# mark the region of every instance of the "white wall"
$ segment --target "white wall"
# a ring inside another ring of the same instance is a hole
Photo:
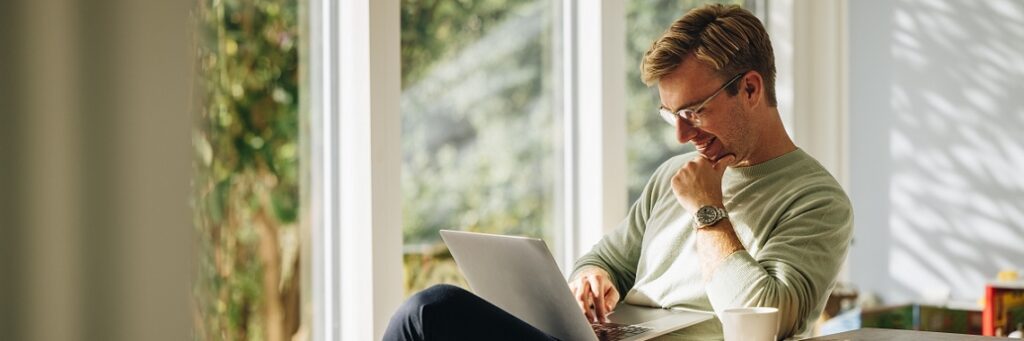
[[[850,181],[849,192],[855,208],[855,239],[850,258],[851,279],[864,291],[874,291],[890,302],[916,300],[928,295],[947,292],[955,299],[973,300],[981,296],[983,285],[1004,267],[1024,270],[1024,72],[1024,1],[896,1],[860,0],[849,2],[850,66]]]

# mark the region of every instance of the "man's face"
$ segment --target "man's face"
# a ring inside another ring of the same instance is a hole
[[[750,150],[749,142],[756,140],[748,126],[749,120],[741,105],[739,96],[729,95],[727,91],[723,91],[704,105],[698,113],[698,122],[677,119],[677,136],[680,143],[693,142],[698,151],[707,158],[713,161],[732,153],[739,159],[743,159]],[[667,75],[659,79],[658,86],[662,107],[674,112],[687,108],[694,109],[711,96],[729,80],[715,76],[714,71],[691,55],[685,59],[677,68]]]

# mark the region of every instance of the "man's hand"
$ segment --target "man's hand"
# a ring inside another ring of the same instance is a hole
[[[725,169],[736,160],[734,155],[728,154],[716,162],[712,162],[701,154],[679,169],[672,179],[672,188],[677,200],[688,212],[693,213],[703,206],[710,205],[722,207],[723,203],[721,182]]]
[[[607,316],[615,307],[620,297],[618,292],[611,280],[609,275],[604,269],[594,266],[589,266],[584,268],[569,282],[569,286],[581,310],[584,314],[588,321],[598,323],[605,323],[609,322]]]

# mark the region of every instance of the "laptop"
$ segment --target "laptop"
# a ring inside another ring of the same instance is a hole
[[[669,333],[712,318],[714,314],[697,311],[636,306],[620,302],[609,316],[610,324],[591,324],[581,312],[564,278],[545,243],[541,239],[446,230],[439,231],[472,290],[475,294],[544,332],[561,340],[645,340]]]

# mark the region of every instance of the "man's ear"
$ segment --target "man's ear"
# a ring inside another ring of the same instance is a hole
[[[739,86],[739,94],[747,108],[753,108],[759,105],[762,99],[764,91],[764,85],[762,76],[756,71],[751,71],[742,77]]]

